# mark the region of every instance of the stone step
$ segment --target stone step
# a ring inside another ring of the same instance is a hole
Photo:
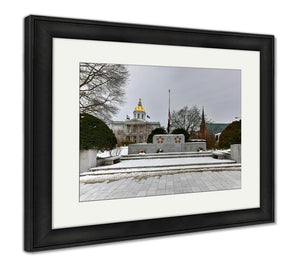
[[[231,160],[222,160],[222,162],[216,160],[216,162],[205,162],[191,163],[179,164],[163,165],[154,165],[156,166],[151,165],[131,166],[132,167],[127,166],[121,167],[107,167],[103,166],[99,167],[91,168],[90,171],[103,171],[118,170],[127,169],[125,170],[136,169],[155,168],[165,168],[167,169],[177,167],[192,166],[211,165],[218,165],[231,164],[236,163],[235,161]]]
[[[234,169],[238,169],[242,168],[240,163],[231,162],[227,164],[224,163],[208,164],[195,165],[197,164],[187,165],[183,166],[183,165],[178,166],[158,167],[148,167],[128,169],[128,168],[124,169],[112,170],[95,170],[88,172],[86,172],[79,175],[82,177],[88,176],[115,175],[119,175],[120,176],[124,174],[128,175],[140,173],[151,172],[155,173],[160,172],[169,172],[171,173],[180,172],[180,173],[198,170],[211,170]]]

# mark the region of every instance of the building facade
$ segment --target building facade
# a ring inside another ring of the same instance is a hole
[[[114,133],[117,139],[119,144],[125,143],[142,143],[146,142],[149,134],[156,128],[161,127],[159,122],[153,122],[147,121],[148,116],[143,106],[140,97],[138,104],[133,111],[133,119],[129,119],[129,117],[124,121],[111,121],[110,126]]]

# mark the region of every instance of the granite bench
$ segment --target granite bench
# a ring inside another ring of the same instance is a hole
[[[121,156],[112,156],[114,157],[105,158],[103,162],[104,165],[112,165],[121,161]]]

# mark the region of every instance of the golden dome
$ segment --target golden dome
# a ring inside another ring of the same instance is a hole
[[[140,111],[145,112],[145,109],[142,107],[141,98],[139,98],[139,102],[137,107],[134,108],[134,111]]]
[[[145,110],[142,106],[138,106],[136,107],[135,107],[134,111],[141,111],[145,112]]]

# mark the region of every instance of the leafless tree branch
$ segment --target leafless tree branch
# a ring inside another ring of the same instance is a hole
[[[173,130],[177,128],[183,128],[189,132],[190,133],[196,131],[200,129],[201,120],[201,109],[196,106],[192,106],[190,109],[187,105],[181,109],[177,111],[173,111],[171,117],[171,129]],[[205,118],[206,122],[211,122],[211,120],[206,117]]]
[[[96,116],[106,121],[110,119],[112,115],[116,114],[120,105],[124,103],[125,93],[125,86],[129,77],[129,73],[125,65],[97,63],[80,63],[80,113],[88,113]]]

